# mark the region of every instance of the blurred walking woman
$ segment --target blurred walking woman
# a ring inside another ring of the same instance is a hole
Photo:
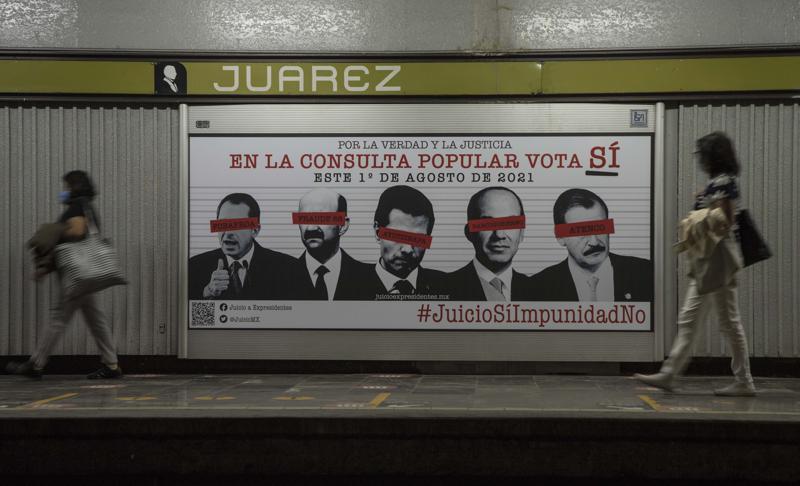
[[[755,389],[750,371],[747,341],[740,319],[735,274],[741,266],[741,254],[732,231],[739,208],[740,196],[737,179],[740,169],[732,142],[724,133],[714,132],[699,139],[696,144],[701,169],[709,175],[709,181],[704,191],[698,194],[692,211],[682,223],[683,240],[679,245],[685,243],[691,266],[689,286],[678,320],[678,332],[669,355],[662,365],[660,372],[652,375],[634,375],[637,379],[649,385],[671,391],[677,376],[681,375],[688,365],[694,342],[708,306],[712,303],[716,306],[720,330],[725,336],[732,355],[731,367],[736,380],[733,384],[714,391],[717,396],[754,396]]]
[[[90,379],[113,378],[122,377],[107,317],[98,306],[96,294],[91,293],[72,300],[64,300],[62,287],[61,292],[61,300],[54,312],[53,318],[40,340],[34,354],[25,362],[10,363],[7,368],[8,372],[39,379],[51,353],[66,329],[76,311],[80,310],[101,353],[102,367],[86,377]],[[29,243],[36,256],[37,270],[36,275],[37,279],[55,269],[53,258],[53,249],[57,243],[82,240],[88,234],[89,228],[87,217],[91,217],[95,225],[99,225],[91,202],[96,194],[94,187],[86,172],[78,170],[67,172],[63,179],[65,190],[59,194],[59,199],[67,207],[56,223],[42,226]]]

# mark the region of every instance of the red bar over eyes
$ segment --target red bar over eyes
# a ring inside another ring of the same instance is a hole
[[[585,236],[605,234],[612,234],[615,232],[613,219],[606,219],[571,223],[559,224],[555,225],[554,231],[556,237],[561,238],[580,236]]]
[[[320,225],[343,226],[346,221],[346,212],[292,212],[292,224],[313,225]]]
[[[258,229],[260,225],[258,218],[237,218],[235,219],[222,219],[210,221],[210,232],[215,233],[248,229]]]
[[[432,238],[430,235],[410,232],[382,227],[380,227],[378,231],[378,237],[390,241],[403,244],[407,244],[412,246],[426,249],[430,248],[432,242]]]
[[[486,218],[470,220],[468,222],[468,226],[469,232],[494,231],[504,230],[521,229],[525,228],[526,224],[525,216],[514,216],[498,218]]]

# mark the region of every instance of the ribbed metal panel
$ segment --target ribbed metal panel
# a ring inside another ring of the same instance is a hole
[[[740,308],[752,355],[764,357],[800,357],[800,260],[797,255],[800,235],[800,126],[800,104],[776,104],[771,105],[687,105],[678,107],[677,160],[678,180],[677,191],[679,216],[691,208],[694,193],[704,186],[706,178],[697,166],[692,153],[696,139],[714,130],[723,130],[733,138],[742,165],[740,181],[743,207],[748,208],[774,253],[774,257],[739,273]],[[714,315],[710,314],[695,350],[695,355],[714,356],[728,355]],[[680,258],[679,297],[683,296],[687,285],[685,260]],[[668,158],[665,166],[671,166]]]
[[[585,104],[581,103],[537,104],[463,103],[459,104],[346,104],[236,105],[190,106],[187,115],[189,134],[237,134],[406,133],[588,133],[594,132],[629,133],[653,132],[658,122],[655,105]],[[266,356],[275,359],[435,360],[524,361],[649,361],[659,357],[653,334],[645,332],[468,332],[349,331],[227,330],[190,329],[186,333],[187,353],[181,357],[228,359],[243,358],[262,359]],[[426,261],[436,268],[452,270],[473,256],[471,250],[462,253],[454,243],[453,250],[434,263]],[[293,229],[291,234],[271,232],[272,248],[297,255],[297,234]],[[361,234],[363,246],[351,235],[348,251],[365,261],[374,261],[374,241],[367,244],[368,234]],[[277,204],[285,204],[278,211],[292,211],[297,197],[271,191],[257,196],[260,200],[270,196],[273,209]],[[648,127],[630,128],[631,109],[648,110]],[[365,220],[373,209],[355,203],[347,209],[354,222],[360,212]],[[444,204],[436,212],[463,212],[463,206]],[[461,241],[454,224],[445,235]],[[519,195],[530,202],[534,195],[522,187]],[[534,203],[527,203],[526,212],[530,217],[537,212]],[[195,204],[209,203],[196,194],[191,197]],[[527,261],[520,268],[536,269],[535,262]],[[657,243],[654,249],[656,256],[661,250]],[[430,189],[428,195],[436,194],[437,189]],[[375,201],[375,193],[365,199]],[[563,258],[562,252],[552,258]],[[185,327],[186,317],[179,325]],[[555,198],[555,193],[543,196]],[[208,249],[218,244],[211,242]]]
[[[120,254],[130,285],[101,293],[101,305],[110,317],[118,350],[122,354],[175,354],[174,323],[177,319],[177,288],[178,190],[178,118],[176,109],[133,107],[80,107],[74,106],[28,107],[0,106],[0,229],[4,236],[0,241],[0,329],[0,354],[27,354],[33,350],[37,337],[50,319],[50,310],[57,298],[57,289],[52,277],[38,284],[31,281],[33,266],[24,244],[40,224],[55,220],[63,208],[57,201],[62,175],[70,169],[87,170],[93,178],[99,193],[96,203],[103,233],[112,238]],[[68,330],[55,354],[94,354],[97,350],[80,316]]]
[[[620,105],[592,103],[521,104],[505,103],[416,104],[404,103],[400,104],[346,104],[232,105],[192,106],[189,112],[189,134],[295,133],[310,134],[335,133],[376,133],[381,134],[404,133],[460,133],[464,134],[509,133],[563,133],[567,126],[570,133],[622,132],[631,133],[648,133],[654,130],[653,105],[639,104]],[[630,122],[631,110],[651,110],[646,126],[632,128]],[[197,121],[209,121],[208,128],[197,128]],[[341,125],[346,120],[346,128]]]

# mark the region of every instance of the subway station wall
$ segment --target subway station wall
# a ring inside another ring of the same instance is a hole
[[[60,175],[76,167],[91,172],[99,188],[97,204],[103,230],[118,247],[130,285],[104,291],[100,304],[109,314],[120,353],[132,355],[177,355],[178,314],[178,246],[179,126],[177,109],[151,106],[81,106],[53,104],[49,106],[0,105],[0,230],[5,236],[0,241],[0,321],[0,355],[29,354],[49,318],[49,308],[55,304],[57,289],[51,278],[37,284],[30,279],[33,267],[24,244],[40,223],[54,220],[62,209],[56,197],[61,188]],[[665,145],[667,246],[675,234],[669,229],[690,208],[694,192],[703,185],[704,177],[697,169],[692,153],[695,139],[712,130],[725,130],[734,138],[744,167],[741,180],[744,205],[752,211],[776,256],[740,273],[740,304],[753,356],[800,358],[800,260],[796,256],[800,232],[800,197],[795,189],[800,186],[800,104],[785,103],[770,105],[685,105],[668,108]],[[673,319],[666,324],[666,343],[671,343],[675,328],[674,316],[686,286],[684,263],[668,254],[665,298]],[[97,353],[90,335],[78,317],[55,353],[80,355]],[[696,348],[696,355],[723,356],[727,354],[713,320],[709,321]]]
[[[119,353],[139,355],[176,355],[175,328],[177,319],[178,267],[178,111],[172,108],[60,106],[42,107],[0,106],[0,233],[0,326],[0,355],[29,354],[48,321],[59,292],[52,276],[39,283],[31,281],[33,268],[25,243],[41,223],[54,221],[63,209],[56,197],[62,189],[61,175],[72,169],[82,169],[91,173],[99,193],[96,204],[102,232],[112,239],[120,254],[129,285],[104,291],[101,295],[100,307],[109,315]],[[93,354],[97,350],[81,318],[75,320],[54,354]]]
[[[662,0],[400,0],[224,0],[5,0],[0,3],[0,49],[54,49],[180,51],[216,51],[261,53],[292,52],[334,53],[499,52],[600,49],[642,49],[661,48],[776,46],[800,44],[800,3],[795,0]]]
[[[695,192],[704,185],[705,175],[699,171],[693,153],[695,139],[714,130],[726,131],[734,139],[742,167],[740,179],[742,206],[749,209],[775,254],[771,259],[743,270],[738,276],[740,308],[751,351],[754,356],[779,357],[800,357],[800,259],[797,254],[800,235],[800,196],[796,190],[800,181],[800,104],[792,104],[726,105],[684,105],[676,109],[677,134],[667,137],[668,151],[673,150],[675,155],[665,160],[665,168],[677,168],[677,217],[689,210]],[[695,355],[717,356],[729,355],[715,320],[709,320],[696,346]],[[684,259],[680,259],[678,274],[679,280],[677,297],[681,298],[686,289],[688,268]],[[666,325],[673,333],[675,325]],[[672,342],[671,333],[665,342]]]

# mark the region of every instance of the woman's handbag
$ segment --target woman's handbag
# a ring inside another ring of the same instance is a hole
[[[54,248],[56,267],[60,275],[63,292],[63,299],[70,300],[116,285],[128,284],[121,271],[119,261],[115,251],[108,240],[100,235],[94,220],[91,210],[88,205],[84,205],[84,213],[87,219],[89,231],[85,238],[79,241],[69,242],[59,244]]]
[[[772,254],[769,248],[756,227],[748,211],[744,209],[737,214],[737,222],[738,230],[736,235],[739,242],[743,258],[744,266],[746,267],[763,260],[770,258]]]

